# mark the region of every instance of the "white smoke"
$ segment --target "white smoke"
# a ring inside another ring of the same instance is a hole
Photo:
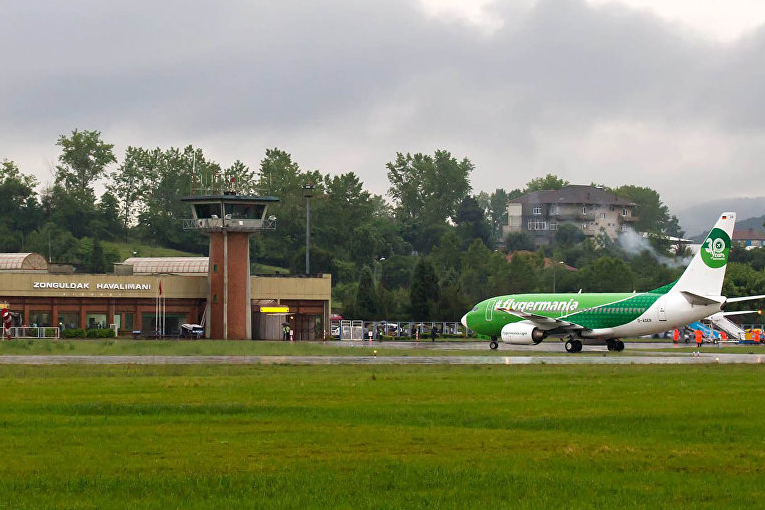
[[[616,243],[630,255],[638,255],[646,251],[658,262],[671,268],[675,268],[686,267],[692,259],[692,256],[682,257],[669,257],[657,252],[651,244],[649,239],[631,229],[629,229],[620,234]]]

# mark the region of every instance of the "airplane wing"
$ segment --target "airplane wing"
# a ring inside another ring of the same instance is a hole
[[[543,329],[548,330],[556,329],[560,328],[568,330],[581,330],[586,328],[577,324],[563,320],[537,314],[514,310],[511,308],[506,308],[500,307],[495,310],[501,311],[531,322]]]

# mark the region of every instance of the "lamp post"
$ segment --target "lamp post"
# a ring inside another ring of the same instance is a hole
[[[375,285],[377,285],[377,277],[376,275],[377,271],[377,267],[382,261],[386,260],[385,257],[380,257],[382,258],[376,259],[373,265],[373,280]]]
[[[307,275],[310,274],[310,199],[315,188],[315,184],[311,183],[307,183],[301,186],[303,190],[303,195],[306,199],[306,256],[305,261],[306,269],[305,271]]]
[[[557,262],[553,261],[552,265],[553,267],[553,293],[557,292],[556,291],[556,270],[558,265],[563,265],[563,261],[559,261]]]

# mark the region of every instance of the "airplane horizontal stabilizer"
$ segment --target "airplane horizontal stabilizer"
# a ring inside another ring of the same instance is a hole
[[[725,298],[721,296],[705,296],[691,292],[686,290],[687,291],[679,291],[686,299],[690,304],[704,306],[712,304],[722,304],[725,302]]]
[[[756,296],[748,296],[731,298],[727,298],[726,302],[728,303],[754,300],[765,299],[765,295],[758,295]]]

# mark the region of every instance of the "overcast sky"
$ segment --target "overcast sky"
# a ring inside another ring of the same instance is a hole
[[[101,131],[103,140],[114,144],[120,161],[128,145],[148,147],[196,145],[225,167],[238,158],[256,169],[267,148],[276,147],[291,153],[303,169],[335,173],[356,172],[371,192],[384,195],[388,186],[385,166],[398,152],[430,152],[445,148],[458,158],[467,157],[477,166],[471,177],[474,192],[519,188],[532,178],[552,172],[576,184],[634,185],[654,187],[674,212],[698,202],[724,197],[764,195],[765,129],[765,2],[738,0],[383,0],[226,0],[130,0],[3,0],[0,4],[0,157],[16,161],[23,171],[48,184],[59,152],[54,141],[75,128]]]

